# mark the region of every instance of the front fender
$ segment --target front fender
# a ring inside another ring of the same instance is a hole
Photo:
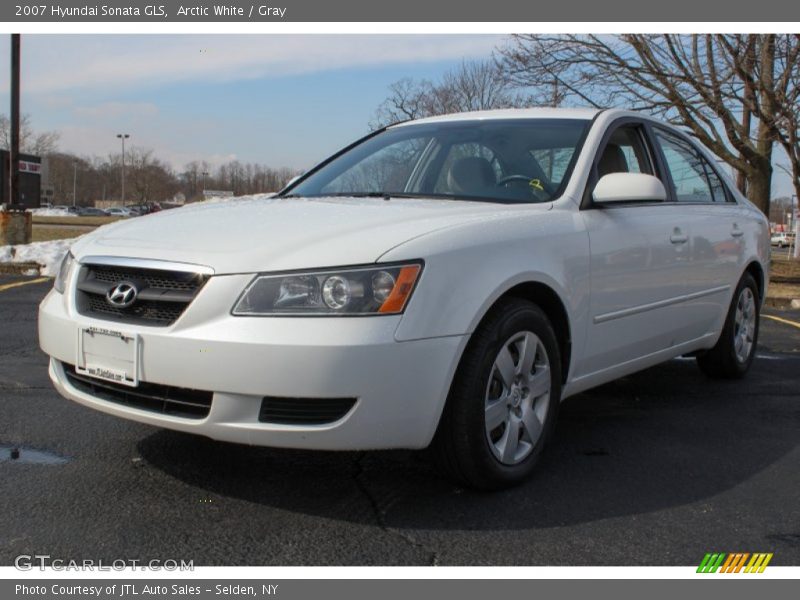
[[[582,349],[585,338],[589,305],[590,266],[588,236],[581,221],[571,211],[553,210],[518,214],[513,218],[500,218],[437,232],[410,241],[390,251],[380,259],[390,261],[421,257],[425,259],[425,268],[417,288],[395,333],[396,340],[402,341],[445,336],[471,334],[489,309],[508,290],[522,283],[535,282],[547,285],[558,295],[566,309],[573,337],[573,351]]]

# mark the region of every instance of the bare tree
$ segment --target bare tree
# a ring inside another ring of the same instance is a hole
[[[23,115],[20,119],[20,146],[21,152],[42,156],[55,152],[57,148],[59,136],[58,132],[44,132],[36,133],[31,126],[29,115]],[[10,119],[4,114],[0,114],[0,148],[7,150],[10,148],[11,130]]]
[[[519,107],[529,105],[529,98],[513,90],[513,86],[507,81],[499,67],[493,60],[464,62],[456,69],[446,72],[438,82],[405,78],[393,83],[389,88],[389,95],[378,108],[370,125],[375,129],[399,121],[449,113],[500,108]]]
[[[798,72],[797,56],[786,55],[794,67],[777,65],[774,35],[631,35],[607,36],[585,35],[543,36],[514,35],[509,44],[499,51],[499,61],[511,83],[535,90],[559,90],[558,104],[572,103],[596,106],[621,106],[650,112],[687,128],[693,136],[737,172],[737,185],[763,212],[768,212],[771,187],[773,144],[779,138],[777,124],[783,107],[774,93],[776,79],[786,67]]]
[[[176,179],[170,167],[155,157],[152,150],[140,148],[133,146],[126,154],[126,189],[130,190],[130,197],[141,203],[172,198],[179,188]]]
[[[769,99],[770,112],[763,110],[762,105],[754,101],[751,95],[745,94],[742,100],[747,111],[759,119],[774,134],[774,138],[784,150],[788,158],[788,168],[779,165],[791,178],[798,204],[800,207],[800,34],[789,34],[778,36],[771,36],[770,43],[764,45],[762,52],[770,55],[773,71],[764,72],[764,67],[769,61],[759,61],[754,64],[735,45],[731,49],[734,67],[741,78],[746,81],[748,87],[758,87],[754,82],[765,82],[762,86]]]

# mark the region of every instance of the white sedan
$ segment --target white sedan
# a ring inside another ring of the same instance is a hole
[[[109,216],[114,216],[126,218],[132,216],[130,209],[123,207],[113,207],[103,210]]]
[[[489,489],[518,483],[532,471],[553,428],[559,403],[571,395],[681,355],[695,355],[700,368],[711,377],[742,377],[754,359],[770,249],[768,220],[733,187],[715,161],[682,132],[637,113],[614,110],[523,109],[452,115],[398,124],[370,134],[312,169],[276,196],[188,207],[109,225],[76,241],[39,312],[40,345],[50,357],[50,376],[62,396],[115,416],[218,439],[258,445],[327,450],[433,447],[444,469],[467,485]]]

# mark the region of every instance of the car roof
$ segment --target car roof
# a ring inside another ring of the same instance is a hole
[[[392,128],[420,124],[465,121],[478,121],[500,119],[576,119],[591,120],[604,109],[594,108],[519,108],[476,111],[456,113],[401,122],[391,126]]]

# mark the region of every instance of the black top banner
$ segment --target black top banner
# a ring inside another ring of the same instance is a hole
[[[508,0],[468,0],[431,2],[427,0],[405,0],[401,2],[377,2],[373,0],[310,0],[287,2],[280,0],[263,3],[235,0],[229,2],[157,0],[151,2],[132,0],[104,4],[75,0],[61,0],[57,2],[13,2],[0,4],[0,20],[7,22],[318,22],[686,22],[787,22],[800,21],[800,3],[783,0],[759,0],[757,5],[748,0],[672,0],[668,2],[644,2],[640,0],[562,0],[555,2]]]

